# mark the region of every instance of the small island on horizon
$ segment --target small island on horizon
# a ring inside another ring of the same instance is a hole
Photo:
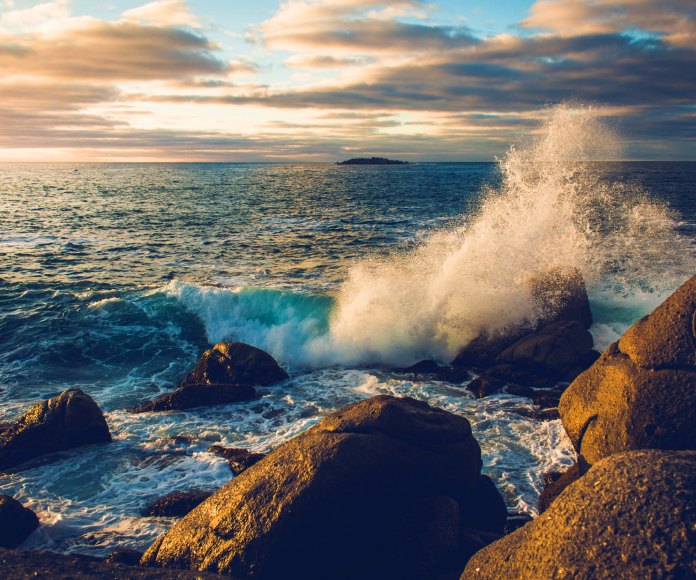
[[[392,160],[387,158],[379,157],[370,157],[368,158],[353,158],[345,161],[337,162],[336,165],[396,165],[407,164],[410,162],[398,160]]]

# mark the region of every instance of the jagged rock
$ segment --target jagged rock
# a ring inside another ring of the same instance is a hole
[[[252,386],[244,385],[189,384],[161,396],[131,411],[135,413],[167,411],[172,410],[183,410],[197,407],[251,401],[261,397]]]
[[[227,448],[220,445],[212,445],[208,451],[226,459],[233,474],[238,475],[265,457],[267,454],[261,453],[251,452],[245,449],[239,448]]]
[[[683,285],[650,315],[635,324],[619,341],[612,344],[593,365],[573,382],[560,398],[559,409],[562,422],[582,460],[591,464],[613,453],[635,449],[692,449],[696,448],[696,308],[696,275]]]
[[[462,349],[451,363],[454,366],[473,367],[477,368],[491,366],[499,354],[512,344],[530,334],[536,332],[552,323],[577,321],[586,329],[593,323],[585,284],[580,272],[575,269],[562,269],[558,268],[538,275],[529,281],[529,290],[535,309],[533,320],[524,321],[492,333],[485,329],[482,333]]]
[[[488,546],[473,556],[462,574],[461,579],[545,578],[696,578],[696,551],[694,547],[694,532],[696,519],[696,452],[647,450],[616,454],[602,460],[593,466],[588,473],[566,488],[541,516],[515,532]]]
[[[480,450],[466,419],[409,398],[379,396],[344,407],[280,447],[219,490],[156,541],[147,551],[141,563],[147,565],[215,571],[247,578],[299,577],[304,578],[345,578],[430,577],[443,571],[461,569],[466,555],[502,533],[507,515],[502,498],[488,478],[481,476]]]
[[[194,491],[182,492],[172,492],[158,499],[143,509],[142,516],[159,517],[183,517],[205,500],[212,495],[213,491]]]
[[[35,513],[10,496],[6,495],[0,495],[0,547],[7,548],[14,548],[23,542],[39,525],[39,520]]]
[[[271,355],[262,350],[247,344],[239,342],[221,342],[204,352],[194,369],[183,381],[182,386],[191,385],[254,385],[268,386],[289,378],[288,374],[282,369]]]
[[[128,566],[138,566],[143,554],[143,552],[131,549],[119,549],[112,552],[105,558],[104,562],[107,564],[120,564]]]
[[[0,469],[5,470],[45,454],[90,444],[111,442],[111,437],[107,424],[101,411],[93,399],[78,389],[68,389],[58,396],[34,405],[16,422],[0,434]]]

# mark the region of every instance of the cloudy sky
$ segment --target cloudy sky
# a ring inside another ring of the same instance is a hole
[[[562,101],[577,101],[598,107],[628,140],[627,157],[643,159],[696,159],[696,2],[692,0],[392,0],[169,0],[55,1],[0,0],[0,161],[31,160],[331,161],[367,154],[426,161],[491,159],[533,130],[544,108]]]

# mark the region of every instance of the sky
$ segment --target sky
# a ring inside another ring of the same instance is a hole
[[[486,161],[503,154],[508,147],[536,131],[548,107],[563,101],[595,107],[627,140],[626,159],[696,159],[696,2],[692,0],[390,0],[157,0],[149,3],[142,0],[0,0],[0,161],[335,161],[368,154],[415,161]]]

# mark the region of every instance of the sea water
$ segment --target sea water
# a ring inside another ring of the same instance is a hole
[[[575,456],[559,421],[530,420],[531,401],[502,393],[477,401],[463,385],[421,379],[388,370],[430,357],[445,363],[483,328],[494,329],[541,316],[526,290],[530,277],[558,266],[578,268],[586,280],[595,322],[591,329],[597,350],[603,349],[693,273],[696,218],[696,163],[605,162],[621,155],[621,139],[588,108],[559,107],[548,111],[547,121],[495,163],[414,164],[393,166],[340,166],[324,164],[3,164],[0,174],[0,421],[10,421],[34,402],[77,386],[92,396],[104,410],[115,441],[45,457],[0,477],[0,493],[10,493],[37,512],[43,525],[23,547],[103,555],[121,546],[143,550],[174,521],[140,516],[141,509],[153,499],[175,490],[216,489],[233,477],[225,461],[205,451],[216,442],[266,453],[343,405],[378,394],[409,395],[469,418],[482,449],[484,472],[492,477],[512,511],[535,514],[543,473],[570,465]],[[268,350],[292,376],[288,382],[261,390],[259,401],[165,413],[131,414],[128,409],[174,388],[206,348],[219,340],[241,340]]]

